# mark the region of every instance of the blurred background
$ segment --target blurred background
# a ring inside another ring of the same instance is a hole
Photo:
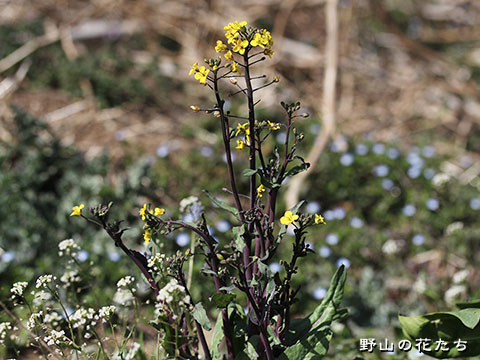
[[[316,254],[304,260],[298,282],[304,289],[296,310],[299,316],[312,309],[325,294],[331,275],[341,262],[350,268],[344,304],[349,307],[350,317],[336,328],[330,359],[352,358],[357,355],[359,337],[399,337],[397,313],[412,315],[455,308],[455,303],[479,297],[480,274],[476,268],[479,258],[480,164],[480,3],[473,0],[343,0],[327,2],[322,0],[206,1],[103,0],[87,1],[45,0],[0,0],[0,295],[6,299],[12,282],[32,279],[42,273],[60,271],[56,244],[67,238],[75,238],[83,247],[81,261],[92,262],[99,283],[89,291],[97,291],[107,304],[113,296],[117,279],[128,273],[141,277],[105,235],[69,214],[73,205],[114,201],[113,215],[133,228],[128,232],[129,246],[144,249],[138,211],[145,201],[166,208],[172,216],[180,216],[178,202],[189,195],[198,195],[206,209],[212,230],[221,241],[228,241],[232,220],[211,206],[200,191],[205,188],[221,196],[226,172],[216,118],[191,112],[189,105],[210,106],[213,102],[212,93],[187,74],[192,64],[215,55],[214,44],[223,37],[223,25],[241,19],[273,32],[275,56],[257,66],[257,75],[278,76],[281,82],[260,92],[259,118],[285,122],[279,101],[301,101],[310,118],[297,121],[297,127],[306,137],[298,153],[307,156],[319,138],[325,139],[314,167],[299,189],[299,197],[308,200],[304,212],[322,212],[328,224],[311,231],[309,237]],[[188,246],[191,234],[178,233],[165,240],[166,251]],[[198,273],[193,294],[208,303],[209,286]],[[228,105],[237,113],[245,111],[243,99],[235,97]],[[236,153],[235,160],[239,175],[248,162],[245,154]],[[270,148],[285,141],[281,132],[269,144]],[[280,255],[287,256],[290,249],[287,238]],[[271,264],[272,271],[281,271],[277,257]],[[328,67],[337,77],[324,79]]]

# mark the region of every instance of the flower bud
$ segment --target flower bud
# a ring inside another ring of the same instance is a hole
[[[303,113],[301,116],[304,118],[306,118],[310,116],[308,113]]]
[[[279,79],[276,75],[273,80],[273,82],[278,83],[279,81]]]
[[[199,107],[195,105],[191,105],[190,108],[195,112],[199,112],[200,110],[200,108]]]

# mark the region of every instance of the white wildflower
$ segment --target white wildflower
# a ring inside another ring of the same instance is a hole
[[[112,305],[108,306],[105,306],[99,309],[98,314],[96,318],[102,320],[102,322],[106,322],[114,313],[116,311],[116,307]]]
[[[382,247],[382,251],[386,254],[388,255],[392,255],[398,253],[400,249],[400,247],[398,243],[394,239],[390,239],[386,241]]]
[[[36,306],[41,306],[43,305],[52,298],[52,295],[49,293],[45,291],[41,290],[41,291],[36,292],[33,300],[33,304]]]
[[[452,279],[453,281],[453,283],[458,284],[463,282],[466,281],[470,273],[471,272],[467,269],[466,269],[459,271],[454,274]]]
[[[57,345],[57,346],[61,344],[61,342],[65,342],[67,339],[63,330],[59,331],[53,330],[51,330],[50,335],[44,337],[44,341],[46,342],[48,346]]]
[[[120,288],[125,287],[123,288],[127,288],[136,281],[135,280],[132,276],[126,276],[122,278],[117,282],[117,287]]]
[[[8,330],[12,330],[12,327],[10,322],[3,322],[1,323],[0,324],[0,343],[1,345],[4,341],[6,337],[7,333]]]
[[[448,305],[454,305],[459,299],[466,291],[466,287],[463,285],[455,285],[451,287],[445,292],[445,293],[444,297],[445,301]]]
[[[134,297],[131,291],[126,289],[118,289],[113,298],[113,301],[118,304],[125,306],[129,306],[133,304],[134,298]]]
[[[27,323],[27,327],[29,330],[33,330],[36,326],[38,321],[39,323],[44,311],[40,311],[36,313],[32,313]]]
[[[126,352],[126,350],[121,353],[118,350],[116,353],[112,354],[112,359],[115,360],[133,360],[135,357],[137,353],[140,348],[140,344],[136,342],[134,342]]]
[[[447,183],[450,179],[450,177],[448,174],[444,173],[439,173],[434,176],[432,180],[432,184],[436,187],[440,187]]]
[[[62,319],[62,316],[56,312],[52,312],[50,313],[45,314],[44,319],[44,324],[50,324],[55,327],[56,325],[57,327]]]
[[[15,282],[10,290],[11,294],[12,292],[13,297],[18,296],[16,297],[20,297],[22,296],[24,291],[28,285],[28,283],[26,282]]]
[[[82,307],[82,308],[77,309],[69,318],[72,324],[73,328],[77,328],[81,326],[88,325],[90,324],[95,325],[95,320],[94,322],[95,314],[95,310],[91,308],[86,309]]]
[[[455,232],[463,229],[464,225],[463,222],[457,221],[458,222],[454,222],[448,225],[445,231],[446,235],[451,235]]]
[[[73,283],[80,282],[81,280],[81,278],[79,276],[77,271],[68,271],[64,273],[60,279],[60,281],[66,284],[66,287],[68,287],[72,285]]]
[[[61,241],[58,246],[59,250],[59,255],[62,256],[64,255],[69,256],[75,256],[76,254],[80,249],[79,245],[72,239],[67,239],[62,241]]]
[[[36,282],[36,288],[43,288],[41,287],[47,288],[48,286],[51,282],[56,280],[56,277],[50,274],[46,275],[43,275],[38,278]]]

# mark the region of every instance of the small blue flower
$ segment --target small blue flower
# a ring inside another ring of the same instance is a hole
[[[82,251],[78,252],[77,257],[78,261],[83,262],[85,262],[89,257],[89,252],[85,250],[80,250]]]
[[[286,134],[285,132],[281,132],[279,133],[278,133],[276,137],[276,141],[280,144],[285,144],[286,138]]]
[[[429,180],[433,178],[434,177],[436,173],[434,169],[430,168],[426,168],[424,171],[424,177]]]
[[[382,185],[383,189],[387,190],[388,191],[392,189],[394,185],[394,183],[391,179],[387,178],[386,178],[382,180]]]
[[[385,151],[385,144],[381,143],[375,143],[372,147],[372,152],[377,155],[380,155],[384,153]]]
[[[121,254],[118,252],[109,252],[108,255],[109,260],[113,262],[118,262],[120,259],[121,258]]]
[[[422,169],[422,168],[417,166],[413,166],[408,169],[407,174],[411,179],[415,179],[419,177],[421,173]]]
[[[231,228],[231,226],[229,222],[225,220],[220,220],[220,221],[216,223],[216,226],[217,230],[223,233],[227,231]]]
[[[214,153],[213,149],[211,147],[207,146],[202,146],[200,150],[200,154],[204,157],[211,157]]]
[[[342,257],[338,259],[336,263],[336,266],[339,267],[342,265],[343,265],[347,268],[349,268],[351,265],[351,261],[346,258],[344,258]]]
[[[325,246],[321,246],[318,252],[321,257],[326,258],[330,256],[331,254],[331,249],[329,247]]]
[[[470,200],[469,205],[472,210],[479,210],[480,208],[480,198],[476,197],[471,199]]]
[[[423,159],[415,152],[410,152],[407,156],[407,161],[411,166],[418,167],[423,167],[425,163],[424,159]]]
[[[350,224],[352,227],[357,229],[363,227],[363,222],[360,218],[356,217],[353,217],[350,222]]]
[[[182,247],[187,246],[190,242],[190,236],[186,233],[179,233],[176,238],[176,242],[178,246]]]
[[[326,295],[327,294],[327,290],[325,288],[321,287],[318,288],[313,291],[313,295],[314,299],[319,300],[323,299]]]
[[[428,198],[426,202],[426,206],[429,210],[434,211],[435,211],[439,208],[440,204],[438,200],[434,198]]]
[[[325,220],[330,221],[335,219],[335,215],[334,211],[330,210],[326,210],[328,211],[325,211],[324,216]]]
[[[169,146],[167,145],[162,145],[157,147],[156,152],[157,156],[161,158],[164,158],[168,156],[170,152]]]
[[[383,177],[387,176],[389,172],[389,168],[387,165],[383,164],[379,165],[377,165],[373,170],[374,175],[378,177]]]
[[[408,204],[403,207],[402,212],[405,216],[410,217],[416,214],[416,209],[414,205],[412,204]]]
[[[344,208],[340,207],[337,207],[333,210],[334,214],[334,218],[340,220],[344,219],[346,215],[346,212]]]
[[[398,149],[394,148],[389,148],[387,151],[387,156],[391,159],[397,159],[400,155],[400,151]]]
[[[422,234],[416,234],[412,237],[412,241],[414,245],[419,246],[425,243],[425,236]]]
[[[367,154],[369,150],[368,146],[365,144],[357,144],[355,147],[355,153],[362,156]]]
[[[344,166],[350,166],[354,161],[354,155],[350,153],[344,153],[340,158],[340,163]]]
[[[271,271],[273,273],[277,273],[281,271],[282,270],[282,266],[277,262],[274,262],[269,265],[270,272]]]
[[[333,246],[334,245],[338,244],[339,239],[337,234],[333,233],[330,233],[326,235],[325,239],[326,243]]]
[[[431,158],[435,156],[436,152],[435,148],[433,146],[429,145],[423,147],[422,152],[423,156],[427,158]]]
[[[2,253],[1,258],[2,262],[8,263],[14,260],[16,256],[15,252],[11,251],[7,251]]]
[[[312,201],[313,202],[309,202],[306,206],[306,208],[305,208],[307,213],[312,214],[317,213],[321,210],[321,206],[318,202]]]

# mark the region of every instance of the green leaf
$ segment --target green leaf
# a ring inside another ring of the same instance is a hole
[[[450,350],[445,352],[441,351],[425,351],[425,353],[433,357],[440,358],[451,358],[476,356],[480,355],[480,309],[476,308],[465,308],[458,311],[450,312],[438,312],[426,314],[418,316],[406,317],[399,314],[399,320],[403,331],[406,337],[413,340],[420,338],[427,338],[432,340],[431,345],[435,344],[435,341],[440,340],[447,342],[447,346]],[[467,342],[467,347],[465,351],[459,352],[454,342],[460,339]]]
[[[203,307],[202,302],[195,304],[194,309],[192,314],[194,318],[204,329],[208,331],[212,329],[212,327],[205,310]]]
[[[224,338],[224,334],[223,323],[222,313],[220,312],[218,315],[216,323],[213,331],[212,338],[210,346],[210,350],[212,357],[213,360],[221,360],[222,356],[219,349],[218,348]]]
[[[480,308],[480,300],[473,300],[469,302],[467,302],[457,303],[456,305],[459,309],[472,308]]]
[[[310,165],[309,163],[302,163],[297,165],[296,165],[286,172],[285,174],[286,178],[287,176],[291,177],[295,175],[308,169]]]
[[[258,171],[258,169],[245,169],[242,173],[243,175],[248,177],[249,176],[255,175]]]
[[[238,218],[239,218],[239,214],[237,209],[236,208],[229,205],[225,202],[218,199],[211,194],[208,190],[204,190],[204,191],[206,194],[214,204],[223,209],[229,212]]]
[[[293,214],[297,214],[297,213],[299,209],[305,202],[305,200],[300,200],[302,201],[299,201],[296,205],[289,209],[287,209],[293,213]]]
[[[236,298],[235,294],[218,293],[213,296],[212,296],[211,300],[215,305],[218,308],[226,308],[230,302],[231,302]]]
[[[245,248],[246,244],[243,238],[243,236],[245,232],[245,225],[244,225],[237,227],[233,227],[232,230],[234,237],[234,241],[236,250],[240,252],[243,252],[244,248]]]
[[[301,360],[322,359],[327,353],[332,334],[330,327],[333,320],[344,314],[344,309],[339,309],[340,303],[343,297],[343,293],[346,276],[346,268],[342,265],[336,272],[332,278],[328,292],[322,302],[314,311],[311,315],[303,319],[293,319],[290,330],[287,336],[287,342],[290,346],[277,358],[280,360]]]

